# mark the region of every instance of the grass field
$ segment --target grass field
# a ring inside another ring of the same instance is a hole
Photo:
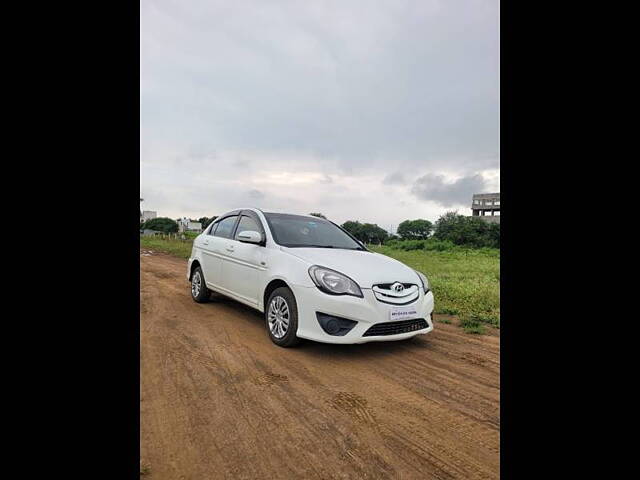
[[[463,327],[471,333],[482,333],[484,323],[500,328],[500,250],[486,249],[460,249],[439,252],[418,250],[412,251],[402,251],[383,246],[379,247],[372,246],[371,250],[394,258],[427,275],[435,298],[435,313],[449,314],[458,316]]]
[[[190,256],[192,248],[193,239],[188,239],[183,241],[176,239],[172,239],[150,236],[145,237],[140,237],[140,247],[145,249],[161,251],[181,258],[188,259]]]
[[[460,324],[468,333],[482,333],[484,329],[483,325],[487,324],[500,328],[500,250],[484,249],[458,249],[442,252],[421,250],[405,251],[383,246],[370,246],[371,250],[391,257],[401,261],[409,266],[426,274],[429,279],[435,298],[435,313],[455,315],[460,319]],[[181,258],[189,258],[192,247],[192,239],[185,240],[163,239],[156,237],[140,237],[140,248],[162,251]]]

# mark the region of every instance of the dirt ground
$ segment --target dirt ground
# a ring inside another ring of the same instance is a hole
[[[260,313],[229,299],[200,305],[191,300],[183,260],[154,252],[141,255],[141,469],[149,479],[335,479],[425,479],[486,479],[499,477],[499,335],[468,335],[456,326],[437,322],[432,333],[406,341],[372,343],[360,345],[327,345],[307,341],[293,349],[281,349],[270,342]]]

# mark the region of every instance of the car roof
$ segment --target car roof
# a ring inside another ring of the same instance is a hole
[[[262,212],[263,214],[268,215],[288,215],[307,218],[323,220],[327,220],[320,217],[313,216],[313,215],[284,212]]]
[[[287,212],[277,212],[269,211],[271,212],[266,212],[259,208],[255,207],[242,207],[240,208],[236,208],[223,213],[223,214],[218,217],[222,217],[234,214],[239,214],[240,212],[248,210],[261,213],[264,215],[289,215],[310,218],[321,219],[320,217],[316,217],[312,215]]]

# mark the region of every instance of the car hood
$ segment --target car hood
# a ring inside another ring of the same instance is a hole
[[[283,251],[304,261],[310,265],[318,265],[335,270],[348,276],[358,283],[361,288],[371,288],[374,284],[399,282],[420,285],[420,279],[413,269],[394,259],[377,253],[355,250],[323,248],[290,248],[282,247]]]

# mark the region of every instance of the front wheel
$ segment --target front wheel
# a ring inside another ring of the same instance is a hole
[[[191,278],[191,292],[193,300],[199,303],[204,303],[208,301],[211,293],[209,289],[207,288],[201,268],[198,266],[194,271]]]
[[[265,318],[267,330],[272,341],[277,345],[283,347],[291,347],[297,345],[300,340],[297,336],[298,321],[297,304],[292,291],[286,287],[280,287],[273,291],[269,297],[265,310]]]

